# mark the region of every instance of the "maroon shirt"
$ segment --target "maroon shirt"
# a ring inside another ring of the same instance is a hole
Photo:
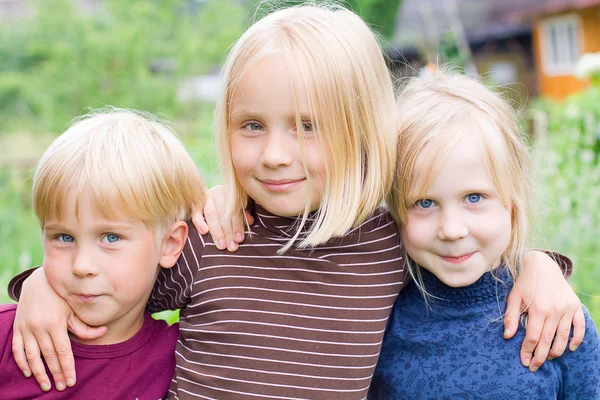
[[[178,325],[169,326],[163,321],[153,320],[149,313],[145,315],[144,323],[139,332],[127,341],[111,345],[86,345],[75,342],[71,342],[75,359],[77,382],[75,386],[59,392],[54,388],[45,394],[39,387],[34,378],[25,378],[13,358],[11,348],[16,305],[0,305],[0,399],[5,400],[28,399],[82,399],[157,400],[163,398],[168,390],[175,366],[174,353],[178,335]]]

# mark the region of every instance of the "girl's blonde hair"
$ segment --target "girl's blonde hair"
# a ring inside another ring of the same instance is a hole
[[[515,110],[501,95],[474,79],[442,67],[426,77],[412,78],[399,95],[398,108],[398,161],[392,189],[387,197],[387,202],[394,217],[401,226],[407,222],[407,208],[412,197],[423,195],[435,177],[436,172],[435,165],[442,165],[445,156],[452,151],[460,139],[467,138],[473,143],[474,150],[483,149],[488,170],[505,206],[512,208],[510,242],[502,258],[514,277],[518,275],[528,239],[529,229],[528,217],[531,192],[531,174],[527,147],[520,133]],[[427,145],[429,159],[424,187],[414,188],[410,178],[414,176],[417,157]]]
[[[381,202],[390,186],[396,157],[395,101],[391,79],[380,47],[371,30],[360,17],[338,5],[305,5],[275,11],[256,23],[247,30],[233,47],[227,59],[224,74],[224,89],[216,110],[216,128],[225,186],[230,190],[228,215],[248,206],[248,197],[236,177],[231,154],[230,129],[231,103],[239,83],[249,69],[264,56],[276,53],[291,67],[297,68],[302,78],[292,83],[296,94],[301,86],[308,94],[311,112],[326,169],[326,183],[324,193],[310,229],[302,238],[299,247],[313,246],[325,242],[335,236],[340,236],[366,219]],[[295,235],[283,250],[288,249],[299,236],[310,210],[308,197],[304,213]],[[301,117],[296,111],[298,127]]]
[[[190,218],[194,207],[204,203],[205,187],[196,166],[173,131],[150,114],[110,108],[106,108],[86,115],[76,120],[72,126],[51,144],[39,161],[33,181],[33,197],[34,209],[43,229],[49,218],[62,218],[63,206],[68,192],[74,189],[78,200],[83,191],[89,191],[100,213],[107,219],[126,219],[142,221],[147,227],[156,231],[158,235],[172,223]],[[78,216],[78,201],[74,211]]]

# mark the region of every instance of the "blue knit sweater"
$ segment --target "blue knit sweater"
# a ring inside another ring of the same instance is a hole
[[[468,287],[452,288],[444,284],[428,271],[421,269],[427,291],[440,299],[431,299],[429,312],[418,288],[414,283],[405,288],[398,298],[389,321],[376,371],[372,383],[368,399],[408,399],[413,400],[440,399],[600,399],[600,340],[593,322],[585,308],[586,328],[584,342],[573,354],[567,349],[561,358],[545,362],[538,372],[532,373],[522,366],[519,357],[520,348],[524,338],[524,329],[520,327],[515,337],[509,340],[503,339],[503,316],[507,296],[512,286],[511,275],[501,266],[493,272],[507,284],[500,283],[489,273],[484,274],[478,281]]]

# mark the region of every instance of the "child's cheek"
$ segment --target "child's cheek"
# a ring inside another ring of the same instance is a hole
[[[433,230],[433,225],[426,217],[415,212],[409,212],[405,226],[402,229],[402,236],[408,239],[413,241],[423,239],[427,235],[427,231]]]
[[[44,248],[44,255],[43,268],[48,282],[58,292],[60,287],[62,287],[65,279],[71,275],[70,268],[70,262],[68,254],[61,250],[50,246]]]

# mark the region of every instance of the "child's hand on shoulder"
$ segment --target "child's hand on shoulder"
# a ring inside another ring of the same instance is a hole
[[[218,249],[233,252],[237,251],[239,244],[243,242],[244,238],[244,215],[241,211],[232,216],[232,220],[224,220],[227,204],[226,191],[224,185],[218,185],[208,190],[206,200],[203,209],[197,208],[192,217],[192,221],[197,230],[203,234],[211,233],[214,243]],[[253,224],[253,217],[246,211],[246,218],[249,224]]]
[[[546,359],[561,357],[568,344],[570,351],[574,351],[582,342],[585,330],[585,320],[581,302],[564,277],[560,268],[556,262],[543,252],[535,251],[529,251],[525,257],[522,274],[517,278],[513,289],[508,297],[506,314],[504,319],[505,329],[505,338],[512,338],[517,331],[521,313],[526,311],[528,315],[525,340],[522,345],[520,356],[522,364],[535,373]],[[571,328],[573,326],[573,336],[569,344]]]
[[[95,339],[103,336],[107,332],[105,327],[92,328],[80,320],[73,312],[65,300],[56,294],[46,279],[43,268],[38,268],[24,281],[14,321],[12,350],[16,363],[27,378],[33,375],[43,391],[50,391],[51,383],[47,375],[41,356],[42,354],[53,377],[57,390],[62,391],[67,387],[75,385],[76,377],[73,355],[67,329],[82,339]]]

